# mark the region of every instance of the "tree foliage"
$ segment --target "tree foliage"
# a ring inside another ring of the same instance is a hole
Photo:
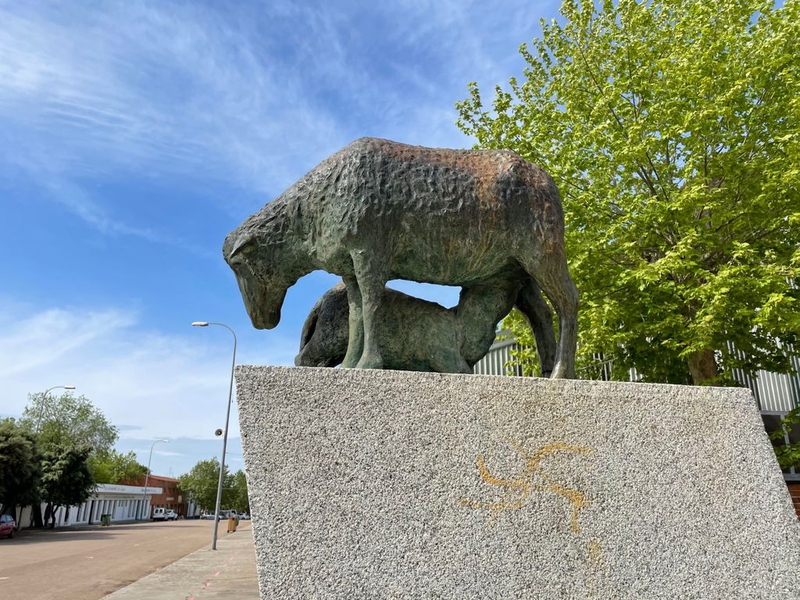
[[[138,463],[135,453],[131,451],[125,455],[112,449],[105,451],[93,453],[87,461],[95,482],[100,483],[118,484],[127,481],[136,481],[143,475],[147,473],[147,467]]]
[[[95,406],[84,396],[74,396],[70,393],[57,396],[41,393],[29,394],[29,402],[24,410],[20,425],[36,438],[41,456],[41,476],[37,493],[38,497],[47,504],[44,522],[51,518],[59,506],[70,506],[83,503],[94,491],[96,483],[88,462],[111,452],[118,437],[117,430]],[[38,503],[34,503],[34,516],[37,526],[43,525]]]
[[[787,438],[796,440],[799,436],[800,432],[800,406],[788,413],[781,422],[777,430],[770,435],[780,467],[785,470],[794,467],[800,469],[800,441],[785,443]],[[793,431],[797,431],[793,438]]]
[[[250,513],[250,507],[246,475],[242,470],[237,470],[231,477],[231,488],[230,503],[226,506],[236,510],[239,514],[244,513]]]
[[[69,393],[58,396],[40,393],[29,394],[29,402],[24,410],[21,422],[38,434],[42,448],[88,446],[96,453],[109,452],[118,438],[117,428],[110,423],[99,409],[95,407],[89,399],[82,395],[77,397]]]
[[[220,462],[214,458],[209,460],[200,461],[186,474],[179,477],[179,486],[182,491],[190,495],[193,501],[197,503],[201,509],[207,512],[213,511],[216,506],[216,498],[220,468]],[[221,504],[221,508],[229,508],[232,497],[233,479],[229,472],[226,464],[223,480],[223,486]]]
[[[0,422],[0,514],[14,510],[16,506],[24,506],[37,500],[37,488],[41,472],[40,457],[35,437],[31,432],[20,426],[12,419],[5,419]]]
[[[51,447],[43,453],[41,482],[40,487],[42,500],[48,504],[46,515],[53,517],[51,527],[55,525],[54,516],[57,509],[62,506],[68,507],[82,504],[90,497],[95,488],[95,483],[88,465],[88,460],[91,453],[91,446],[72,446],[70,447]]]
[[[459,103],[459,127],[477,138],[479,147],[511,149],[549,171],[562,191],[570,269],[581,293],[579,365],[590,362],[593,352],[615,357],[615,376],[624,377],[631,366],[647,381],[721,383],[732,368],[788,372],[800,330],[799,297],[790,283],[800,277],[800,0],[786,0],[783,8],[761,0],[718,0],[588,1],[564,0],[561,20],[542,24],[544,35],[519,49],[527,65],[522,82],[512,78],[507,89],[496,87],[491,110],[486,110],[477,84],[470,85],[470,97]]]

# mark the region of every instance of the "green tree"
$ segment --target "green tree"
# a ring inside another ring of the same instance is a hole
[[[213,512],[216,506],[216,498],[220,468],[220,462],[215,458],[198,462],[190,471],[179,478],[179,486],[182,491],[187,494],[206,512]],[[228,508],[232,498],[233,484],[233,478],[229,473],[226,465],[223,481],[221,508]]]
[[[90,497],[96,486],[88,465],[88,460],[92,449],[88,446],[74,446],[66,448],[54,446],[43,453],[41,482],[40,487],[42,500],[47,503],[44,521],[50,520],[50,527],[55,527],[55,512],[60,506],[68,507],[81,504]]]
[[[118,437],[117,429],[106,418],[86,397],[66,393],[60,396],[38,393],[29,395],[29,402],[19,423],[36,436],[39,449],[43,456],[39,497],[48,505],[43,519],[38,502],[34,504],[34,519],[37,526],[41,527],[59,506],[69,506],[81,503],[90,496],[96,486],[88,464],[89,458],[95,453],[100,455],[110,452]]]
[[[13,512],[16,520],[16,507],[31,504],[38,501],[37,489],[41,472],[41,460],[34,435],[26,429],[20,426],[12,419],[5,419],[0,422],[0,514]]]
[[[70,392],[59,396],[41,393],[29,394],[29,401],[23,412],[21,424],[38,433],[41,448],[56,447],[89,446],[93,451],[99,453],[111,450],[118,437],[117,428],[110,423],[102,412],[97,408],[83,395],[75,397]]]
[[[522,82],[512,78],[507,89],[496,87],[491,111],[485,109],[477,84],[470,84],[470,97],[458,104],[460,128],[477,138],[479,147],[511,149],[549,171],[561,189],[565,211],[567,256],[581,295],[579,370],[598,351],[615,358],[615,377],[623,377],[632,366],[647,380],[682,383],[723,383],[731,368],[790,372],[789,357],[800,348],[800,299],[790,283],[800,278],[800,0],[786,0],[783,8],[762,0],[563,1],[561,21],[542,22],[543,36],[519,49],[527,65]]]
[[[250,513],[250,506],[248,492],[246,475],[241,469],[231,476],[231,492],[228,507],[236,510],[238,514],[245,513]]]
[[[125,455],[112,449],[93,453],[88,460],[90,470],[96,483],[103,483],[116,484],[128,481],[136,481],[143,475],[147,473],[147,467],[137,462],[135,453],[131,451]]]

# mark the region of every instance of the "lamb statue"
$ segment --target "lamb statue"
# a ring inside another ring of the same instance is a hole
[[[494,340],[497,324],[510,310],[520,292],[521,277],[503,277],[461,291],[458,306],[448,309],[436,303],[419,299],[386,287],[382,308],[382,317],[378,326],[379,344],[385,369],[462,373],[473,373],[473,367],[486,353]],[[323,367],[335,367],[344,360],[348,346],[349,312],[347,292],[343,283],[339,283],[324,294],[311,310],[302,330],[300,352],[295,359],[296,366]],[[543,376],[549,376],[553,366],[555,348],[540,345],[539,350]],[[549,327],[552,339],[552,315],[544,303],[541,308],[541,320],[533,325],[535,332]]]

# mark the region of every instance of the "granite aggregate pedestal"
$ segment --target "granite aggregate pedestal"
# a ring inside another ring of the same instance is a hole
[[[698,387],[383,371],[242,366],[236,369],[237,394],[262,599],[406,599],[564,599],[595,598],[666,599],[800,598],[800,528],[752,395],[748,390]]]

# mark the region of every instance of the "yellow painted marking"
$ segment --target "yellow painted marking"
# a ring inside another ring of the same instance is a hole
[[[491,526],[503,511],[521,508],[529,498],[533,488],[543,489],[557,494],[568,500],[573,505],[570,522],[572,531],[576,534],[580,534],[579,511],[590,503],[582,492],[563,486],[552,480],[542,469],[539,463],[545,458],[554,453],[563,451],[589,455],[593,451],[585,447],[559,442],[548,443],[531,455],[518,442],[510,441],[527,463],[519,475],[511,479],[500,478],[493,475],[487,469],[482,455],[477,455],[477,467],[482,479],[488,484],[506,489],[500,500],[492,502],[483,502],[460,498],[459,503],[463,506],[475,509],[487,509],[491,512],[486,526]],[[536,474],[543,480],[544,484],[533,482]]]

